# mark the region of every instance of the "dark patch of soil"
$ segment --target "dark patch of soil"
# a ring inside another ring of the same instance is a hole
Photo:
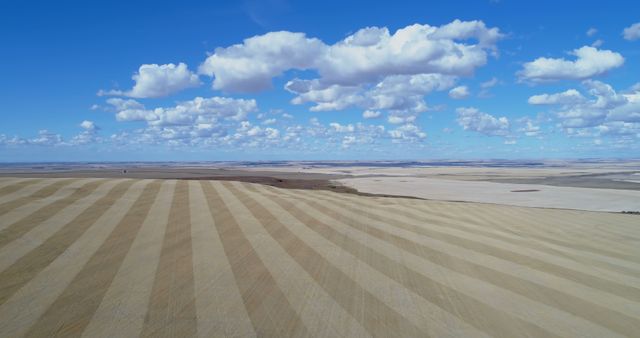
[[[285,189],[325,190],[340,193],[348,193],[362,196],[381,197],[407,198],[412,199],[421,199],[421,198],[410,196],[403,196],[380,194],[373,194],[360,192],[354,188],[348,187],[332,181],[324,179],[302,179],[282,178],[263,176],[212,176],[210,177],[196,177],[184,178],[190,180],[211,180],[234,181],[262,184]]]

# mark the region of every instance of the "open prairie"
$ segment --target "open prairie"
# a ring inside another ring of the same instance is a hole
[[[174,336],[315,336],[336,337],[396,336],[471,337],[499,336],[612,337],[637,336],[640,331],[640,216],[625,214],[339,194],[331,191],[283,189],[244,182],[197,180],[106,178],[0,178],[0,337],[100,336],[105,337]]]
[[[287,163],[277,166],[248,167],[244,169],[262,174],[270,170],[275,173],[290,172],[298,175],[325,174],[343,186],[362,193],[407,196],[429,199],[489,203],[518,206],[618,212],[625,211],[640,211],[640,163],[636,161],[596,161],[501,161],[465,161],[355,162],[351,161],[337,162]]]

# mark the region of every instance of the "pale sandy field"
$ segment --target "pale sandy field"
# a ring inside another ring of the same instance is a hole
[[[255,184],[221,181],[79,178],[0,178],[0,337],[33,336],[135,337],[140,336],[189,337],[235,336],[398,337],[637,337],[640,330],[640,216],[586,211],[541,209],[499,205],[360,196],[322,191],[281,189]]]
[[[364,193],[415,197],[436,200],[490,203],[520,206],[618,212],[625,211],[640,211],[640,181],[633,179],[640,176],[640,165],[636,162],[625,162],[608,164],[576,164],[551,166],[538,168],[518,167],[497,168],[493,167],[365,167],[310,167],[300,166],[278,167],[261,167],[260,171],[287,172],[306,174],[348,175],[351,177],[335,178],[336,182]],[[257,170],[251,168],[245,170]]]
[[[575,187],[563,187],[535,184],[498,183],[482,181],[473,181],[419,177],[394,177],[377,177],[341,179],[337,181],[347,186],[366,193],[411,196],[422,198],[439,200],[493,203],[508,205],[547,208],[555,208],[613,212],[630,211],[640,211],[640,190],[599,189]]]

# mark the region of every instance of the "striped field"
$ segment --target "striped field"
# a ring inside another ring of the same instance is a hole
[[[520,337],[605,337],[640,336],[640,216],[630,215],[348,195],[325,191],[287,190],[239,182],[170,180],[0,178],[0,337],[98,336],[103,337],[163,336],[168,337],[211,336],[428,337]]]

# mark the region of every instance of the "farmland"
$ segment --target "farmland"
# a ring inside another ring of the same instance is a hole
[[[147,336],[363,336],[471,336],[535,336],[590,337],[635,336],[640,330],[640,219],[638,215],[341,194],[329,191],[283,189],[245,182],[200,180],[104,178],[2,178],[0,185],[0,336],[85,336],[124,337]]]

